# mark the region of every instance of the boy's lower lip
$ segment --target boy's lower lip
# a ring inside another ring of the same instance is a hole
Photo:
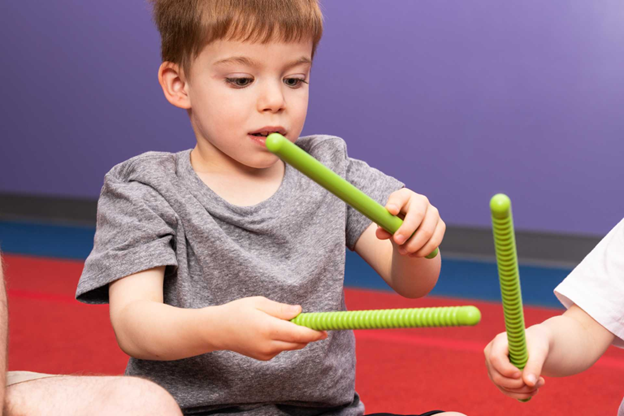
[[[247,135],[255,142],[263,146],[264,147],[266,147],[266,137],[262,136],[257,136],[250,134]]]

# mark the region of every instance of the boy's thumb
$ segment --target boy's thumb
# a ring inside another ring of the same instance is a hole
[[[264,303],[258,308],[268,314],[277,318],[286,320],[290,320],[294,318],[301,313],[302,308],[298,305],[291,305],[268,300],[269,301]]]
[[[543,365],[546,358],[546,352],[541,350],[536,350],[534,351],[529,351],[529,358],[527,362],[523,371],[523,380],[527,385],[532,387],[536,385],[540,378],[542,370]]]

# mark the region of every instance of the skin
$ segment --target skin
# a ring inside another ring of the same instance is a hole
[[[266,149],[263,138],[250,134],[264,129],[265,133],[277,131],[294,143],[303,129],[308,107],[312,41],[255,43],[221,40],[207,45],[192,63],[188,75],[176,64],[164,61],[159,70],[159,80],[166,99],[173,105],[187,111],[198,143],[191,153],[191,165],[204,183],[231,204],[242,206],[255,205],[272,196],[281,184],[285,169],[283,161]],[[301,313],[301,306],[278,303],[262,297],[244,298],[224,305],[192,310],[184,310],[163,303],[164,268],[160,267],[131,275],[112,283],[109,288],[111,320],[120,346],[128,354],[137,358],[155,360],[174,360],[218,350],[231,350],[259,360],[269,360],[284,351],[302,349],[309,343],[325,339],[327,333],[298,326],[287,321]],[[432,260],[423,259],[441,243],[446,228],[437,211],[425,197],[404,188],[392,194],[386,204],[391,213],[404,215],[404,224],[393,237],[373,224],[362,234],[355,249],[398,293],[411,298],[424,296],[435,286],[440,269],[440,255]]]
[[[150,381],[132,377],[93,377],[59,376],[28,381],[6,387],[8,317],[7,300],[0,252],[0,415],[11,416],[34,415],[42,416],[55,415],[93,415],[130,414],[139,416],[158,415],[182,416],[182,412],[171,395],[161,387]]]
[[[182,416],[182,412],[173,398],[161,387],[149,381],[134,377],[92,377],[59,376],[20,383],[8,387],[6,400],[4,406],[4,415],[11,416],[18,416],[29,415],[46,416],[65,415],[69,416],[88,415],[102,416],[113,415],[135,415],[140,416],[161,415]]]
[[[498,334],[487,346],[484,351],[488,376],[501,392],[512,398],[521,400],[534,396],[545,383],[543,376],[562,377],[579,373],[591,367],[614,341],[614,335],[596,321],[582,309],[573,304],[564,314],[547,320],[526,330],[527,349],[529,358],[524,370],[520,371],[510,363],[508,356],[508,346],[506,333]]]

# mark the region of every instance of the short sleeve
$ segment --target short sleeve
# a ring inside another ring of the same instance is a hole
[[[152,188],[139,182],[121,180],[109,172],[106,177],[98,203],[97,214],[97,225],[93,249],[86,261],[77,289],[76,298],[84,303],[108,303],[108,284],[126,276],[145,270],[161,266],[177,266],[175,251],[173,246],[176,223],[176,216],[169,204]]]
[[[623,219],[586,257],[555,289],[554,293],[563,305],[567,308],[575,304],[583,310],[599,323],[615,335],[616,339],[613,344],[619,347],[624,348],[624,221]]]
[[[374,200],[385,206],[391,193],[404,187],[403,183],[393,178],[370,166],[364,161],[348,158],[345,148],[345,156],[347,159],[347,165],[346,178],[352,184]],[[348,205],[347,210],[346,233],[346,244],[349,249],[353,251],[358,240],[364,231],[369,227],[372,221]]]

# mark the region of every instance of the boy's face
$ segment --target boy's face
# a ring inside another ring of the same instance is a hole
[[[190,80],[186,85],[190,106],[190,115],[200,151],[215,161],[230,162],[235,161],[249,167],[262,169],[272,166],[278,159],[265,148],[266,135],[277,131],[293,142],[300,136],[306,117],[309,94],[309,80],[311,64],[312,42],[288,43],[271,42],[266,44],[220,40],[207,45],[191,65]]]

